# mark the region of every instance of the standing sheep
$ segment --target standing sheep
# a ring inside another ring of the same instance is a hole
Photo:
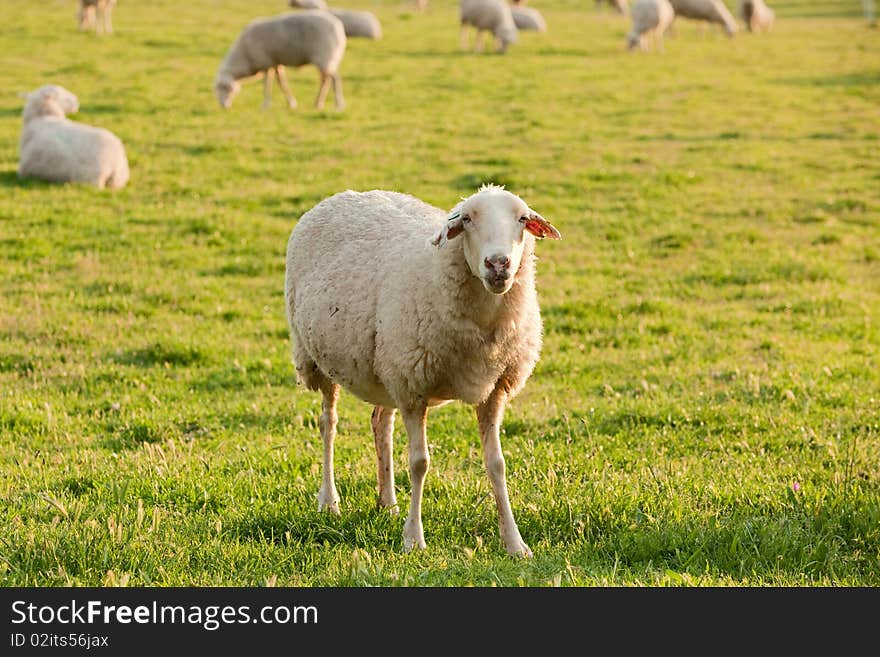
[[[404,549],[425,548],[421,511],[423,485],[430,461],[426,431],[428,409],[458,399],[475,406],[484,458],[497,507],[501,539],[509,554],[531,556],[510,510],[499,432],[506,403],[521,390],[538,360],[542,339],[542,325],[534,279],[536,238],[560,238],[558,231],[516,195],[494,185],[486,185],[447,213],[408,195],[390,191],[342,192],[324,200],[304,214],[291,233],[287,248],[285,293],[296,371],[304,385],[324,395],[320,425],[324,448],[322,483],[318,496],[319,509],[339,513],[339,501],[334,478],[333,450],[340,385],[374,406],[372,423],[378,462],[378,505],[395,511],[392,438],[395,413],[399,408],[408,434],[412,495],[403,533]]]
[[[113,8],[116,4],[116,0],[80,0],[77,16],[78,25],[80,30],[94,29],[97,34],[103,33],[110,34],[113,32],[111,15]]]
[[[347,38],[358,37],[368,38],[376,40],[382,38],[382,30],[381,25],[377,17],[372,13],[368,11],[359,11],[344,9],[338,9],[332,8],[328,10],[342,21],[345,33]]]
[[[681,17],[720,25],[729,37],[733,37],[738,31],[736,20],[721,0],[669,0],[675,13],[675,17]]]
[[[18,175],[23,178],[36,178],[59,183],[67,182],[91,184],[101,189],[105,188],[116,189],[124,187],[129,179],[129,167],[124,147],[120,139],[108,130],[75,122],[66,118],[66,114],[78,112],[79,106],[78,98],[65,88],[55,85],[45,85],[28,95],[23,111],[23,128],[20,139],[20,155]]]
[[[540,12],[536,9],[529,7],[519,5],[511,6],[511,11],[515,26],[519,30],[530,30],[540,32],[546,32],[547,28],[546,21]]]
[[[627,36],[627,45],[629,50],[639,47],[644,50],[644,37],[649,34],[656,49],[662,52],[663,48],[663,36],[674,19],[674,12],[669,0],[636,0],[631,8],[631,15],[632,27]]]
[[[325,10],[306,10],[301,12],[292,12],[276,17],[255,19],[247,25],[233,44],[219,67],[214,84],[214,89],[221,107],[227,110],[240,90],[239,80],[264,73],[264,109],[270,106],[271,75],[273,70],[290,108],[295,108],[297,103],[287,84],[284,66],[298,67],[312,63],[319,70],[321,79],[315,105],[318,109],[322,109],[332,80],[334,88],[334,97],[337,110],[344,107],[341,76],[338,71],[346,48],[346,38],[342,22]]]
[[[474,50],[478,51],[482,50],[482,41],[483,31],[491,32],[497,40],[499,53],[504,53],[510,44],[516,42],[518,35],[510,7],[506,0],[460,0],[461,46],[466,49],[468,26],[475,27]]]
[[[775,17],[774,12],[767,6],[763,0],[740,0],[739,7],[739,13],[749,32],[754,32],[769,31],[773,24]]]

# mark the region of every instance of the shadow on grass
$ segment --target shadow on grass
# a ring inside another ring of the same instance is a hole
[[[142,367],[151,367],[159,365],[178,366],[187,366],[206,361],[204,354],[198,349],[192,346],[174,345],[167,345],[159,343],[155,343],[149,346],[139,349],[115,352],[109,355],[109,359],[118,364]]]
[[[59,185],[58,184],[34,178],[19,178],[16,168],[10,170],[0,171],[0,187],[14,187],[26,189],[31,188],[39,189],[46,188]]]
[[[779,83],[800,86],[811,86],[823,88],[832,87],[875,86],[880,84],[880,69],[877,70],[861,71],[837,75],[787,78],[780,78],[775,81]]]

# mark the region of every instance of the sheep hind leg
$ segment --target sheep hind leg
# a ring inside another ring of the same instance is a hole
[[[332,75],[334,94],[334,99],[336,110],[342,110],[345,105],[342,88],[342,82],[340,74],[338,72]]]
[[[284,94],[290,109],[295,109],[297,106],[297,102],[289,87],[284,66],[280,65],[275,67],[275,73],[279,86]]]
[[[377,456],[377,469],[378,493],[377,508],[387,508],[393,516],[399,513],[394,485],[393,446],[393,428],[396,409],[377,406],[373,409],[371,421]]]
[[[499,432],[506,402],[506,394],[497,387],[485,402],[477,406],[476,410],[485,465],[489,476],[497,509],[500,535],[508,554],[523,557],[532,557],[532,552],[522,538],[512,513],[506,482],[504,457],[501,449]]]
[[[318,506],[320,511],[328,511],[335,514],[340,514],[339,497],[335,486],[334,471],[334,450],[333,446],[338,420],[336,408],[340,389],[339,385],[327,381],[321,389],[323,395],[322,406],[322,414],[319,421],[323,445],[323,456],[322,483],[318,495]]]
[[[320,74],[320,84],[319,89],[315,103],[315,107],[318,109],[323,109],[328,92],[332,81],[330,74],[322,71]]]
[[[403,536],[405,552],[410,552],[413,548],[426,549],[421,513],[421,508],[423,485],[430,463],[426,432],[427,407],[413,409],[401,410],[408,436],[409,465],[411,478],[411,498],[409,512],[404,525]]]

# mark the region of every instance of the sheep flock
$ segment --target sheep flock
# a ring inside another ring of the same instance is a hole
[[[291,232],[287,245],[284,297],[295,368],[300,383],[322,395],[323,472],[317,508],[339,514],[341,501],[335,485],[333,447],[341,387],[373,406],[372,425],[377,453],[378,506],[397,512],[391,440],[395,415],[399,412],[408,436],[412,494],[403,532],[405,550],[426,548],[420,506],[429,462],[426,426],[429,409],[457,399],[473,406],[479,423],[479,439],[497,508],[500,539],[509,554],[532,555],[515,522],[508,494],[499,431],[506,405],[523,389],[539,358],[543,329],[536,291],[536,242],[559,239],[561,232],[513,191],[486,182],[469,197],[443,210],[412,196],[387,189],[358,192],[342,189],[304,213]],[[320,78],[314,106],[321,110],[332,88],[336,110],[344,109],[342,67],[352,39],[382,40],[384,28],[374,13],[329,5],[323,0],[290,0],[277,16],[255,16],[230,37],[215,72],[212,89],[218,105],[229,112],[245,81],[263,79],[263,107],[269,110],[273,78],[277,82],[291,110],[298,106],[286,76],[286,68],[313,67]],[[90,101],[47,81],[37,81],[24,95],[18,176],[58,183],[75,183],[119,191],[129,183],[129,165],[123,140],[108,129],[72,121],[67,115],[81,111],[88,117]],[[456,17],[449,16],[451,49],[456,22],[460,32],[459,56],[490,57],[469,52],[486,50],[483,39],[494,39],[494,54],[515,57],[515,50],[552,37],[552,25],[537,8],[508,0],[459,0]],[[679,19],[717,27],[730,38],[738,33],[737,19],[721,0],[597,0],[584,16],[605,14],[630,24],[620,51],[646,50],[649,40],[661,52],[664,38]],[[125,38],[124,10],[113,0],[80,0],[76,28],[107,38]],[[769,32],[776,16],[763,0],[740,0],[736,12],[748,33]],[[413,29],[421,13],[433,10],[426,0],[419,0],[405,29]],[[121,32],[114,32],[109,14],[121,10]],[[374,46],[364,43],[356,55],[367,58]],[[520,32],[538,33],[521,39]]]

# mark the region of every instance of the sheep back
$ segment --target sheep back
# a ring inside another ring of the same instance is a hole
[[[738,30],[735,19],[722,0],[669,0],[672,6],[676,16],[697,20],[702,20],[721,25],[727,34],[733,36]]]
[[[465,24],[469,24],[479,30],[490,31],[497,36],[506,28],[515,30],[515,25],[510,6],[505,0],[460,0],[460,21]]]
[[[366,11],[359,11],[335,8],[328,10],[334,15],[342,21],[345,33],[347,37],[360,37],[372,39],[380,39],[382,35],[382,30],[381,25],[378,19],[373,13]]]
[[[541,32],[547,32],[547,26],[544,18],[538,10],[530,7],[516,5],[511,7],[511,12],[516,27],[521,30],[529,30]]]

